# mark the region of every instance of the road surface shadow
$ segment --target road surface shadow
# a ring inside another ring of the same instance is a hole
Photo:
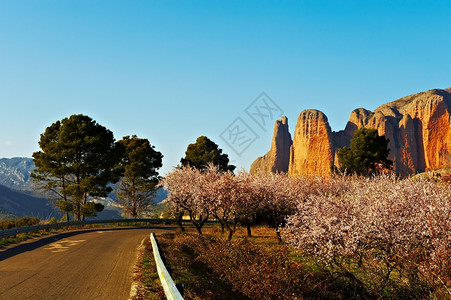
[[[128,230],[132,229],[137,230],[147,230],[150,235],[151,229],[159,229],[174,230],[178,227],[172,226],[141,226],[139,227],[131,227],[109,228],[100,228],[84,229],[54,234],[50,236],[42,237],[35,239],[31,239],[20,243],[7,246],[6,249],[0,248],[0,261],[4,260],[19,254],[30,251],[55,242],[56,241],[66,238],[89,232],[98,231],[109,231]]]

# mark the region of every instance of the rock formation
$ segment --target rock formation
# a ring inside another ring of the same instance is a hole
[[[288,122],[286,117],[282,117],[281,119],[276,121],[274,126],[273,137],[270,151],[262,157],[257,158],[252,164],[250,168],[250,173],[265,172],[288,172],[290,149],[292,142],[291,136],[288,127]]]
[[[332,133],[327,118],[322,112],[315,110],[305,110],[299,115],[295,129],[290,154],[288,173],[292,175],[300,174],[326,176],[330,173],[330,166],[335,163],[338,167],[337,150],[345,146],[349,146],[350,140],[357,129],[363,127],[373,128],[390,140],[389,144],[390,152],[389,159],[394,161],[394,170],[399,174],[404,176],[415,173],[444,168],[451,166],[451,88],[443,90],[435,89],[405,97],[378,107],[374,112],[360,108],[353,111],[344,130]],[[275,144],[284,145],[291,144],[291,136],[287,133],[281,135],[275,128],[272,147],[270,152],[253,163],[254,169],[267,172],[281,171],[285,169],[276,166],[273,157],[285,155],[287,153],[276,150]],[[281,136],[288,136],[284,142]]]
[[[290,155],[289,174],[315,175],[324,176],[330,173],[331,162],[333,161],[334,148],[332,138],[331,130],[326,116],[321,112],[317,110],[305,110],[299,115],[295,129],[293,139],[293,144],[290,151]]]

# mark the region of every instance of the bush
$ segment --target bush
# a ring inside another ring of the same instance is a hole
[[[56,218],[57,217],[53,217],[49,220],[48,224],[56,224],[58,222]]]
[[[14,228],[27,226],[39,224],[40,222],[39,218],[34,217],[30,217],[26,216],[28,217],[24,217],[17,219],[12,219],[4,220],[0,221],[0,230],[5,230]]]

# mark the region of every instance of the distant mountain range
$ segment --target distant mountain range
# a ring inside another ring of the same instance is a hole
[[[0,161],[0,218],[4,218],[28,216],[37,217],[43,219],[47,219],[54,216],[59,218],[61,215],[58,211],[52,207],[49,200],[38,196],[38,194],[33,188],[33,182],[30,175],[34,168],[34,164],[31,158],[13,158],[9,159],[3,158]]]
[[[34,170],[35,166],[31,158],[2,158],[0,161],[0,219],[15,217],[30,216],[37,217],[41,219],[48,219],[54,216],[60,218],[61,214],[53,205],[51,200],[43,198],[40,194],[34,187],[33,181],[30,175]],[[105,209],[96,217],[99,219],[111,219],[122,218],[120,205],[116,200],[115,194],[111,193],[108,198],[96,200],[105,205]],[[167,197],[167,192],[162,189],[157,191],[155,202],[159,203]]]
[[[33,188],[33,181],[30,175],[33,171],[35,167],[32,158],[2,158],[0,161],[0,185],[19,191],[21,191],[36,194],[35,190]]]

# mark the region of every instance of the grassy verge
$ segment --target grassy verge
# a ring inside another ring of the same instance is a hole
[[[164,300],[165,298],[163,289],[160,282],[156,267],[155,261],[153,257],[152,247],[150,243],[150,239],[146,238],[143,243],[138,249],[137,263],[135,267],[134,278],[136,289],[136,293],[133,297],[132,300],[150,299],[155,300]]]
[[[47,235],[58,233],[65,231],[67,230],[63,229],[53,229],[51,230],[43,230],[34,232],[30,232],[26,234],[25,233],[21,234],[19,234],[15,237],[11,237],[0,239],[0,248],[1,248],[8,245],[13,244],[19,243],[27,240],[30,239]]]

